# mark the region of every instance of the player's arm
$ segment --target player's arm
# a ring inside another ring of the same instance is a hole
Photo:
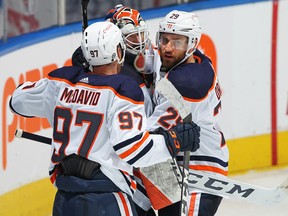
[[[116,143],[113,147],[120,158],[124,160],[129,164],[135,167],[143,167],[152,165],[156,163],[167,161],[171,156],[175,156],[178,152],[187,150],[194,151],[199,148],[199,134],[200,128],[194,124],[180,124],[167,131],[165,130],[158,130],[155,134],[151,134],[146,130],[147,124],[143,105],[133,105],[131,104],[126,107],[122,107],[114,116],[114,122],[111,126],[113,127],[113,131],[110,133],[114,140],[112,143]],[[117,136],[112,135],[117,133]]]
[[[55,94],[55,90],[52,83],[46,78],[45,78],[35,82],[26,82],[19,86],[13,93],[10,99],[10,103],[9,103],[11,111],[19,115],[27,117],[47,117],[47,109],[51,108],[47,104],[53,104],[53,97]]]
[[[115,151],[119,156],[122,159],[132,166],[140,166],[152,164],[156,161],[166,161],[170,156],[165,144],[163,136],[159,135],[155,135],[154,141],[148,131],[145,130],[146,126],[146,117],[144,109],[144,105],[143,101],[138,104],[134,104],[128,101],[117,98],[117,103],[109,110],[112,120],[109,124],[111,142]],[[152,152],[160,154],[161,152],[161,157],[154,158]],[[155,139],[157,142],[161,143],[157,147],[155,144]]]

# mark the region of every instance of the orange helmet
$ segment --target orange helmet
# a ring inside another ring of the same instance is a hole
[[[138,10],[127,7],[120,4],[121,5],[117,5],[114,9],[109,10],[105,18],[106,20],[111,22],[115,24],[121,29],[122,33],[124,36],[124,41],[127,47],[127,51],[132,53],[133,54],[139,54],[139,52],[144,52],[146,45],[148,41],[148,28],[146,23],[142,17],[141,16]]]

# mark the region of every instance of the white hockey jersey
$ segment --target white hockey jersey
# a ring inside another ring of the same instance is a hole
[[[192,170],[208,171],[219,175],[226,176],[228,171],[228,164],[229,154],[223,134],[217,124],[217,119],[221,109],[221,91],[217,77],[209,59],[198,50],[195,51],[194,56],[198,63],[184,64],[176,67],[166,75],[168,78],[188,103],[192,114],[192,120],[201,128],[200,137],[200,148],[195,152],[191,153],[189,168]],[[153,131],[160,126],[165,129],[169,129],[181,121],[181,118],[168,100],[159,93],[157,91],[157,83],[154,98],[156,105],[154,112],[148,119],[149,130]],[[183,163],[183,152],[181,152],[177,156],[177,160],[181,166]]]
[[[154,106],[152,101],[152,97],[154,89],[155,74],[158,68],[154,67],[159,65],[158,61],[160,61],[160,57],[159,57],[157,49],[152,45],[150,40],[148,40],[146,49],[145,50],[145,55],[141,54],[137,55],[126,52],[124,65],[121,69],[120,74],[126,75],[134,79],[138,84],[142,90],[144,95],[144,103],[146,116],[148,117],[152,114]],[[140,64],[142,66],[139,68]]]
[[[50,124],[53,128],[53,133],[51,157],[51,161],[49,169],[52,183],[55,181],[55,167],[64,157],[74,153],[101,164],[101,171],[108,177],[122,190],[128,194],[132,195],[135,190],[136,186],[133,174],[133,167],[143,167],[165,161],[171,157],[167,149],[163,136],[159,135],[150,135],[149,132],[145,131],[147,123],[144,107],[143,94],[137,83],[130,78],[119,74],[106,76],[85,73],[80,67],[64,67],[49,73],[48,77],[35,82],[26,82],[17,88],[13,94],[10,103],[11,110],[17,114],[30,117],[34,116],[47,118]]]

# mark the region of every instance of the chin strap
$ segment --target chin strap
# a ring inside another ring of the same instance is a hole
[[[117,54],[117,58],[118,64],[120,64],[122,67],[124,65],[125,55],[126,54],[125,49],[123,49],[120,45],[121,49],[122,57],[120,60],[118,55]]]

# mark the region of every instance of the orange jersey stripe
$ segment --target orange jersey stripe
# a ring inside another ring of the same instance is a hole
[[[50,179],[51,183],[54,184],[56,180],[56,172],[57,174],[56,169],[51,176]]]
[[[193,216],[194,214],[195,205],[196,197],[196,193],[192,193],[191,196],[191,198],[189,208],[188,216]]]
[[[158,189],[157,186],[152,183],[145,175],[141,175],[141,178],[144,185],[146,189],[147,194],[154,209],[158,210],[159,209],[163,208],[172,204],[172,203],[166,195],[161,192],[162,191]]]
[[[148,138],[150,134],[146,131],[145,134],[141,140],[131,147],[131,148],[119,155],[121,159],[123,159],[127,157],[141,147],[141,146]]]
[[[121,171],[122,173],[126,175],[126,177],[130,179],[130,184],[131,182],[130,187],[135,190],[136,190],[137,186],[137,184],[135,180],[131,178],[130,174],[129,173],[125,171]]]
[[[143,83],[139,85],[141,88],[146,86],[145,83]]]
[[[219,168],[210,166],[202,165],[189,165],[189,169],[195,170],[208,171],[224,175],[225,176],[229,175],[228,174],[228,171],[223,170]]]
[[[134,168],[133,172],[134,176],[138,177],[140,180],[141,178],[140,170],[135,170]]]
[[[131,215],[129,213],[128,206],[123,194],[120,192],[116,193],[118,194],[122,202],[124,208],[125,214],[127,216]]]
[[[136,181],[132,180],[131,183],[130,187],[134,189],[135,191],[137,189],[137,185]]]
[[[73,87],[79,86],[83,86],[94,89],[107,89],[113,91],[115,95],[122,99],[126,100],[134,104],[144,104],[144,101],[135,101],[127,97],[121,95],[116,91],[115,90],[115,89],[109,86],[92,86],[84,83],[80,83],[74,84],[70,82],[65,79],[57,78],[48,76],[46,77],[50,80],[55,80],[59,81],[64,82],[69,85]]]

